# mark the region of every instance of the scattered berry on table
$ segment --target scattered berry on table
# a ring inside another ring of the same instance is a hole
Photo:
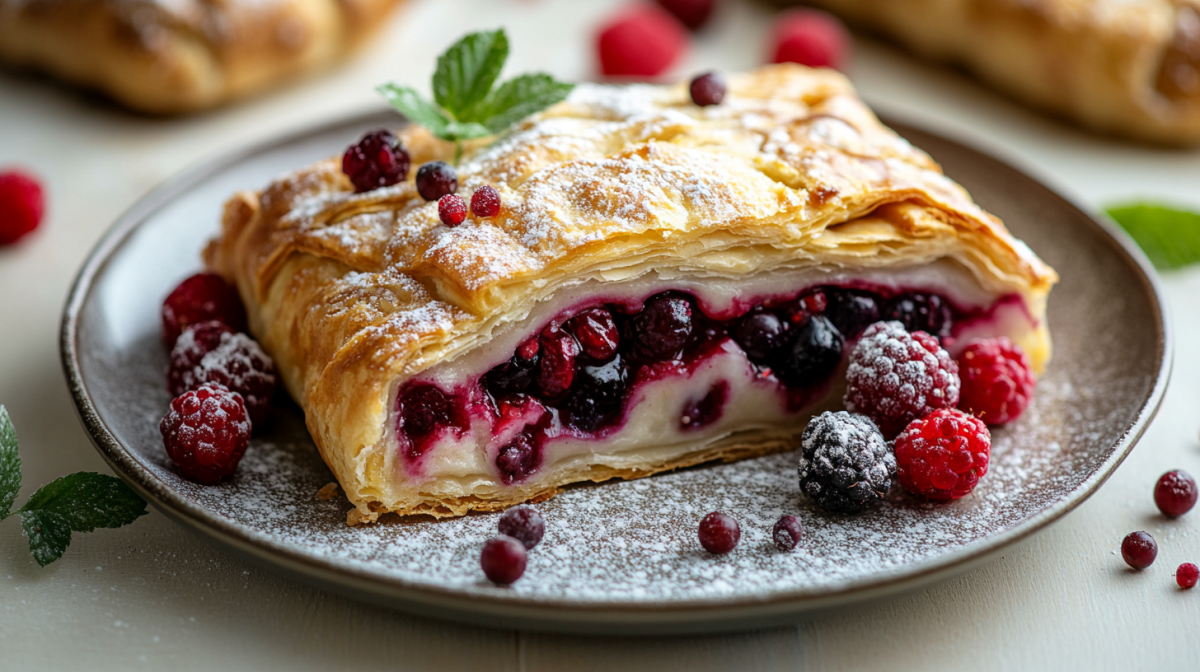
[[[991,439],[987,427],[981,420],[956,409],[939,409],[925,417],[914,421],[895,438],[894,447],[898,481],[909,491],[934,500],[950,500],[960,498],[971,492],[987,472],[990,457]]]
[[[797,517],[791,514],[782,516],[775,524],[772,533],[772,539],[776,547],[783,551],[791,551],[800,543],[803,533],[803,528]]]
[[[438,201],[441,197],[455,192],[458,188],[458,179],[456,170],[450,164],[440,161],[424,163],[418,170],[415,181],[418,192],[427,202]]]
[[[244,331],[246,324],[245,310],[236,289],[220,276],[212,273],[199,273],[188,278],[175,288],[165,300],[162,309],[162,339],[167,348],[171,348],[184,329],[193,324],[215,320],[223,322],[234,331]]]
[[[498,522],[498,531],[501,535],[505,535],[516,539],[522,543],[526,550],[532,550],[542,540],[545,530],[544,519],[536,509],[526,506],[520,506],[506,510]]]
[[[957,359],[961,383],[959,408],[980,418],[990,425],[1002,425],[1017,419],[1032,400],[1036,383],[1028,358],[1022,349],[1004,337],[971,342]]]
[[[869,418],[843,411],[823,413],[810,421],[801,438],[802,452],[798,469],[800,489],[825,510],[836,512],[856,512],[883,498],[889,489],[896,470],[896,459],[887,443],[875,425]]]
[[[1194,587],[1200,579],[1200,567],[1193,563],[1188,562],[1180,564],[1176,571],[1176,581],[1180,588],[1189,589]]]
[[[607,76],[650,77],[662,74],[678,59],[686,48],[688,37],[684,29],[673,16],[661,8],[651,5],[634,5],[616,16],[602,27],[597,38],[597,49],[602,73]]]
[[[485,544],[480,555],[480,565],[486,577],[495,584],[504,585],[510,585],[522,577],[525,571],[527,563],[527,551],[522,542],[512,537],[503,535],[489,539]]]
[[[714,511],[706,515],[701,521],[698,528],[698,537],[701,544],[708,552],[715,554],[725,554],[731,552],[738,544],[741,534],[739,524],[730,516],[721,512]]]
[[[1163,474],[1157,482],[1154,491],[1154,500],[1161,512],[1168,517],[1177,518],[1191,510],[1197,502],[1199,492],[1196,480],[1187,472],[1182,470],[1174,470]]]
[[[564,329],[554,327],[543,330],[540,343],[540,362],[537,383],[542,393],[548,398],[557,398],[565,394],[574,380],[576,372],[576,363],[581,351],[579,344],[573,335]]]
[[[20,171],[11,170],[0,173],[0,246],[12,244],[37,228],[43,220],[45,202],[41,184],[31,176]]]
[[[668,360],[677,356],[692,335],[693,329],[692,311],[690,303],[684,298],[663,294],[659,294],[647,300],[642,311],[628,320],[633,343],[631,353],[637,359],[645,361]]]
[[[342,161],[342,169],[359,193],[397,184],[405,179],[410,167],[410,158],[407,152],[396,136],[390,130],[380,129],[366,134],[355,144],[346,149]]]
[[[474,192],[471,198],[470,205],[471,212],[476,216],[482,218],[493,217],[499,214],[501,206],[501,200],[498,191],[493,187],[489,185],[485,185]]]
[[[463,198],[455,194],[446,194],[439,199],[438,204],[438,211],[441,222],[448,227],[455,227],[462,223],[465,219],[467,214],[467,206]]]
[[[812,67],[828,67],[844,70],[850,46],[850,36],[843,24],[834,16],[818,10],[804,9],[787,12],[780,17],[773,32],[771,54],[773,63],[793,62]]]
[[[1122,542],[1121,553],[1126,563],[1134,569],[1142,570],[1152,565],[1156,558],[1158,550],[1157,543],[1151,535],[1144,531],[1136,531],[1126,536]]]
[[[694,104],[700,107],[718,105],[723,101],[726,94],[726,84],[723,76],[716,72],[709,71],[692,79],[689,88],[691,98]]]
[[[811,385],[827,379],[841,362],[845,339],[824,315],[812,315],[793,330],[791,347],[785,350],[776,370],[776,375],[786,383],[793,385]]]
[[[209,383],[175,398],[160,424],[160,429],[167,454],[185,477],[206,484],[213,484],[233,474],[247,449],[251,428],[241,396],[218,384]]]
[[[932,336],[923,332],[908,333],[898,321],[876,323],[867,328],[852,352],[846,376],[847,386],[844,402],[848,410],[868,416],[877,424],[885,438],[892,439],[911,422],[941,408],[954,408],[959,401],[960,383],[957,364]]]
[[[189,327],[177,340],[172,352],[168,373],[168,387],[172,395],[179,395],[207,383],[217,383],[240,395],[253,425],[257,427],[264,425],[269,415],[276,384],[276,375],[274,363],[255,341],[245,334],[233,332],[219,322],[211,321]]]
[[[703,27],[711,17],[717,0],[657,0],[658,4],[667,10],[689,29],[695,31]]]

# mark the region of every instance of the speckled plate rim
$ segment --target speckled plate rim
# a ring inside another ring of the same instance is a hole
[[[79,316],[92,295],[95,280],[136,230],[162,208],[213,175],[254,156],[337,128],[372,123],[398,125],[395,115],[372,110],[286,133],[203,162],[160,185],[118,219],[92,250],[75,279],[64,307],[60,333],[60,354],[65,377],[81,421],[93,444],[112,469],[160,511],[188,528],[250,560],[323,589],[413,613],[497,627],[598,634],[654,634],[729,631],[769,626],[916,590],[971,570],[1070,512],[1096,491],[1123,461],[1157,413],[1169,381],[1174,348],[1160,282],[1145,256],[1123,231],[1007,163],[961,143],[911,125],[885,119],[885,123],[907,137],[926,135],[1012,176],[1039,198],[1049,198],[1083,214],[1101,240],[1132,270],[1157,319],[1153,325],[1156,367],[1151,387],[1134,418],[1093,472],[1056,502],[1012,528],[928,560],[814,591],[787,591],[765,598],[753,596],[621,605],[598,605],[514,595],[510,597],[464,595],[455,590],[411,585],[399,578],[303,553],[301,549],[220,516],[180,494],[143,465],[114,435],[97,409],[81,369],[78,336]]]

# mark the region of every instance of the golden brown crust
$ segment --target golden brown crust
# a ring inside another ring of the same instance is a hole
[[[278,81],[326,65],[346,55],[363,42],[402,0],[0,0],[0,62],[47,71],[67,80],[101,90],[131,108],[154,113],[183,113],[210,107],[269,86]]]
[[[1166,144],[1194,144],[1200,141],[1200,0],[887,0],[817,0],[809,3],[829,9],[855,24],[881,32],[925,56],[963,64],[986,81],[1031,104],[1069,118],[1093,130]]]

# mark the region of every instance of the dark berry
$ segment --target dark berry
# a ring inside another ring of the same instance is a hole
[[[1142,570],[1152,565],[1156,558],[1158,551],[1157,543],[1151,535],[1144,531],[1138,531],[1129,534],[1124,538],[1121,548],[1122,555],[1126,563],[1134,569]]]
[[[526,550],[532,550],[542,540],[545,530],[544,519],[537,510],[527,506],[520,506],[509,509],[502,514],[498,523],[498,531],[501,535],[505,535],[516,539],[521,542]]]
[[[510,585],[522,577],[525,571],[527,563],[527,556],[526,547],[518,540],[511,537],[502,535],[490,539],[485,543],[480,556],[480,565],[486,577],[492,582],[499,585]]]
[[[922,331],[939,338],[949,336],[952,323],[952,312],[946,301],[937,295],[914,293],[897,296],[889,302],[884,312],[884,319],[899,321],[909,332]]]
[[[1198,489],[1196,480],[1184,470],[1173,470],[1162,475],[1156,484],[1154,491],[1154,501],[1162,513],[1171,518],[1178,518],[1192,509],[1198,501]]]
[[[923,417],[940,408],[953,408],[958,404],[960,383],[957,364],[932,336],[922,332],[909,334],[899,322],[878,322],[866,330],[852,352],[846,374],[847,386],[844,402],[848,410],[868,416],[877,424],[885,438],[892,438],[914,420]]]
[[[683,27],[666,11],[651,5],[635,5],[623,11],[602,27],[597,38],[597,49],[602,73],[607,76],[652,77],[663,73],[677,60],[686,48],[688,37]]]
[[[1022,349],[1004,337],[971,342],[957,359],[961,384],[959,408],[980,418],[990,425],[1002,425],[1017,419],[1033,398],[1036,382],[1028,358]]]
[[[427,201],[438,201],[441,197],[456,192],[458,187],[458,180],[456,171],[450,164],[440,161],[426,163],[419,168],[415,180],[418,193]]]
[[[482,218],[493,217],[499,214],[501,206],[500,196],[497,190],[493,187],[489,185],[485,185],[474,192],[471,198],[470,205],[471,212],[476,216]]]
[[[540,361],[537,382],[542,394],[551,399],[562,397],[572,385],[577,371],[577,359],[581,352],[579,344],[573,335],[567,331],[556,327],[549,327],[542,332],[540,343]]]
[[[606,360],[615,353],[619,344],[619,332],[613,316],[611,312],[602,308],[594,308],[583,311],[571,319],[568,323],[568,328],[576,337],[580,344],[583,354],[595,360]]]
[[[823,291],[818,290],[809,292],[799,298],[798,304],[805,310],[807,314],[820,314],[826,311],[828,303],[826,295]]]
[[[366,133],[356,144],[349,147],[343,155],[342,169],[359,193],[399,183],[405,179],[410,167],[410,156],[395,135],[386,128]]]
[[[734,331],[734,339],[746,353],[749,360],[757,364],[764,365],[774,361],[776,353],[786,342],[787,327],[774,313],[763,311],[756,311],[748,314],[739,321]]]
[[[680,414],[679,426],[681,430],[698,429],[708,426],[719,420],[725,408],[729,394],[729,384],[724,381],[720,381],[711,388],[703,398],[686,404]]]
[[[497,454],[496,463],[498,469],[501,473],[501,479],[506,485],[524,479],[537,468],[537,452],[532,439],[527,432],[522,432],[514,437],[510,443],[503,447]]]
[[[737,545],[740,539],[740,528],[735,520],[730,516],[724,513],[715,511],[706,515],[699,524],[698,535],[701,544],[708,552],[716,554],[725,554],[731,552]]]
[[[208,383],[177,397],[171,402],[170,409],[159,425],[167,454],[185,477],[206,484],[213,484],[233,474],[247,449],[251,428],[241,396],[216,383]]]
[[[810,421],[802,436],[802,452],[798,469],[800,489],[825,510],[837,512],[856,512],[883,498],[889,489],[896,470],[896,460],[890,448],[874,424],[866,417],[841,411],[823,413]]]
[[[269,416],[276,383],[276,374],[273,361],[254,340],[242,333],[235,333],[220,322],[211,321],[190,327],[181,334],[172,350],[168,376],[168,386],[171,394],[178,395],[207,383],[218,383],[241,396],[253,425],[259,427],[264,426]]]
[[[455,194],[451,193],[441,197],[438,202],[438,211],[441,222],[448,227],[455,227],[461,224],[465,220],[467,213],[467,206],[463,198]]]
[[[1176,572],[1176,581],[1180,588],[1189,589],[1194,587],[1200,579],[1200,567],[1193,563],[1188,562],[1180,564]]]
[[[183,330],[189,325],[214,320],[223,322],[234,331],[244,331],[246,324],[245,311],[236,289],[220,276],[212,273],[199,273],[188,278],[175,288],[165,300],[162,309],[162,339],[167,348],[171,348]]]
[[[716,105],[721,103],[726,93],[726,84],[724,79],[718,72],[707,72],[694,78],[690,83],[689,90],[693,103],[700,107]]]
[[[811,67],[829,67],[843,70],[849,50],[850,36],[843,24],[835,17],[819,10],[803,9],[784,13],[778,21],[773,34],[772,63],[794,62]]]
[[[12,244],[34,230],[40,225],[44,212],[44,195],[40,183],[32,177],[19,171],[7,171],[0,174],[0,246]]]
[[[787,384],[798,386],[813,385],[824,381],[833,373],[841,362],[844,340],[842,336],[827,318],[821,315],[813,315],[794,330],[789,348],[785,351],[776,370],[776,375]]]
[[[803,527],[795,515],[783,515],[775,524],[772,531],[772,539],[777,548],[783,551],[791,551],[798,545],[802,538],[803,532]]]
[[[632,317],[629,322],[633,343],[631,352],[636,359],[643,361],[670,360],[678,357],[693,332],[692,310],[689,302],[682,298],[661,294],[648,299],[642,312]]]
[[[980,420],[955,409],[940,409],[923,418],[914,421],[896,437],[894,447],[898,481],[909,491],[934,500],[948,500],[960,498],[970,493],[988,470],[991,442],[987,426]]]
[[[617,414],[622,410],[628,386],[628,370],[618,354],[612,361],[597,365],[586,365],[579,368],[571,394],[565,405],[566,417],[568,424],[578,429],[591,432],[600,429]]]
[[[455,399],[438,387],[429,383],[418,382],[406,385],[397,396],[397,428],[399,435],[407,437],[410,444],[405,451],[410,458],[417,458],[431,445],[439,430],[450,427],[461,430],[465,425],[464,411]]]
[[[853,338],[860,334],[867,326],[880,320],[880,311],[878,302],[873,296],[863,293],[844,290],[826,290],[827,304],[826,316],[845,338]]]
[[[484,376],[484,386],[493,397],[497,399],[510,394],[525,392],[534,380],[538,369],[539,359],[539,338],[535,337],[530,339],[519,347],[509,361],[494,367]]]
[[[699,30],[709,19],[713,12],[716,0],[657,0],[658,4],[675,16],[678,20],[691,30]]]

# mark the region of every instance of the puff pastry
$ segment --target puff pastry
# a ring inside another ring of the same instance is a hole
[[[1092,130],[1165,144],[1194,144],[1200,141],[1200,0],[886,0],[808,0],[805,4],[821,6],[858,25],[881,32],[926,57],[962,64],[986,81],[1021,100],[1070,119]]]
[[[732,77],[725,104],[704,108],[691,105],[686,87],[579,85],[567,100],[524,122],[504,136],[468,148],[458,169],[462,195],[489,183],[502,194],[502,213],[447,229],[438,220],[437,204],[422,201],[411,181],[357,195],[333,158],[280,178],[261,192],[237,194],[225,207],[222,234],[204,253],[210,268],[235,280],[248,306],[252,330],[272,355],[291,394],[300,402],[319,450],[354,504],[351,523],[389,512],[451,516],[548,498],[570,483],[637,477],[708,461],[736,459],[793,448],[810,412],[836,394],[839,359],[830,366],[772,365],[738,331],[752,313],[770,312],[797,331],[826,312],[850,343],[866,322],[900,306],[935,325],[947,344],[1002,333],[1024,346],[1039,371],[1051,354],[1044,307],[1056,275],[921,152],[880,124],[839,74],[786,64]],[[398,131],[415,164],[452,158],[454,147],[413,125]]]
[[[353,51],[403,0],[0,0],[0,63],[37,69],[99,90],[131,108],[152,113],[182,113],[207,108],[263,88],[282,79],[323,66]]]

